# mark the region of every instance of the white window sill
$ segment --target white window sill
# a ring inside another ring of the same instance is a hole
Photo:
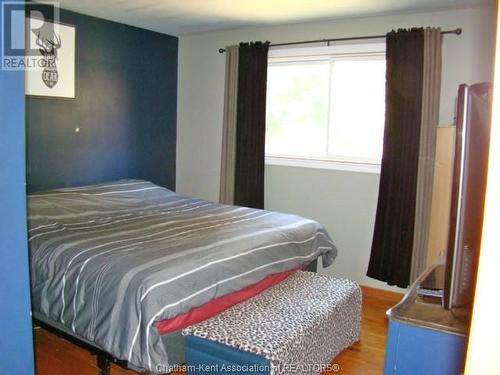
[[[301,158],[266,156],[265,159],[265,164],[268,165],[284,166],[308,168],[312,168],[334,170],[380,174],[380,164],[372,164],[368,163],[352,162],[328,160],[324,160]]]

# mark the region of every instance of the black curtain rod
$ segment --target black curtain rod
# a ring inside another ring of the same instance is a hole
[[[315,40],[301,41],[284,43],[270,44],[270,47],[274,47],[292,45],[304,44],[319,43],[325,43],[341,41],[345,41],[365,39],[374,39],[385,38],[387,35],[374,35],[370,36],[349,37],[343,38],[323,39]],[[452,34],[459,35],[463,32],[461,28],[457,28],[453,30],[442,31],[441,34]],[[220,48],[218,53],[223,53],[227,50],[224,48]]]

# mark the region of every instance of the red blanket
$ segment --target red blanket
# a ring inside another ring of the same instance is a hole
[[[227,309],[252,297],[281,282],[296,272],[297,268],[292,270],[270,275],[259,282],[251,285],[243,289],[215,299],[201,306],[192,309],[188,312],[170,319],[158,321],[154,323],[160,334],[164,334],[188,327],[189,326],[198,323],[218,314]]]

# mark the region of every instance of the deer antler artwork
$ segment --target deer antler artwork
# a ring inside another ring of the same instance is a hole
[[[54,33],[52,40],[41,37],[39,32],[37,35],[36,44],[42,48],[38,49],[44,58],[44,69],[42,73],[42,79],[47,87],[52,88],[57,84],[59,78],[56,61],[57,61],[57,52],[61,47],[62,43],[60,37]]]

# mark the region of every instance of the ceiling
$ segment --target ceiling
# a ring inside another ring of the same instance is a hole
[[[289,23],[357,16],[391,14],[402,12],[424,11],[480,5],[489,2],[489,0],[59,0],[62,8],[78,12],[176,36],[202,32],[245,27],[285,23]]]

